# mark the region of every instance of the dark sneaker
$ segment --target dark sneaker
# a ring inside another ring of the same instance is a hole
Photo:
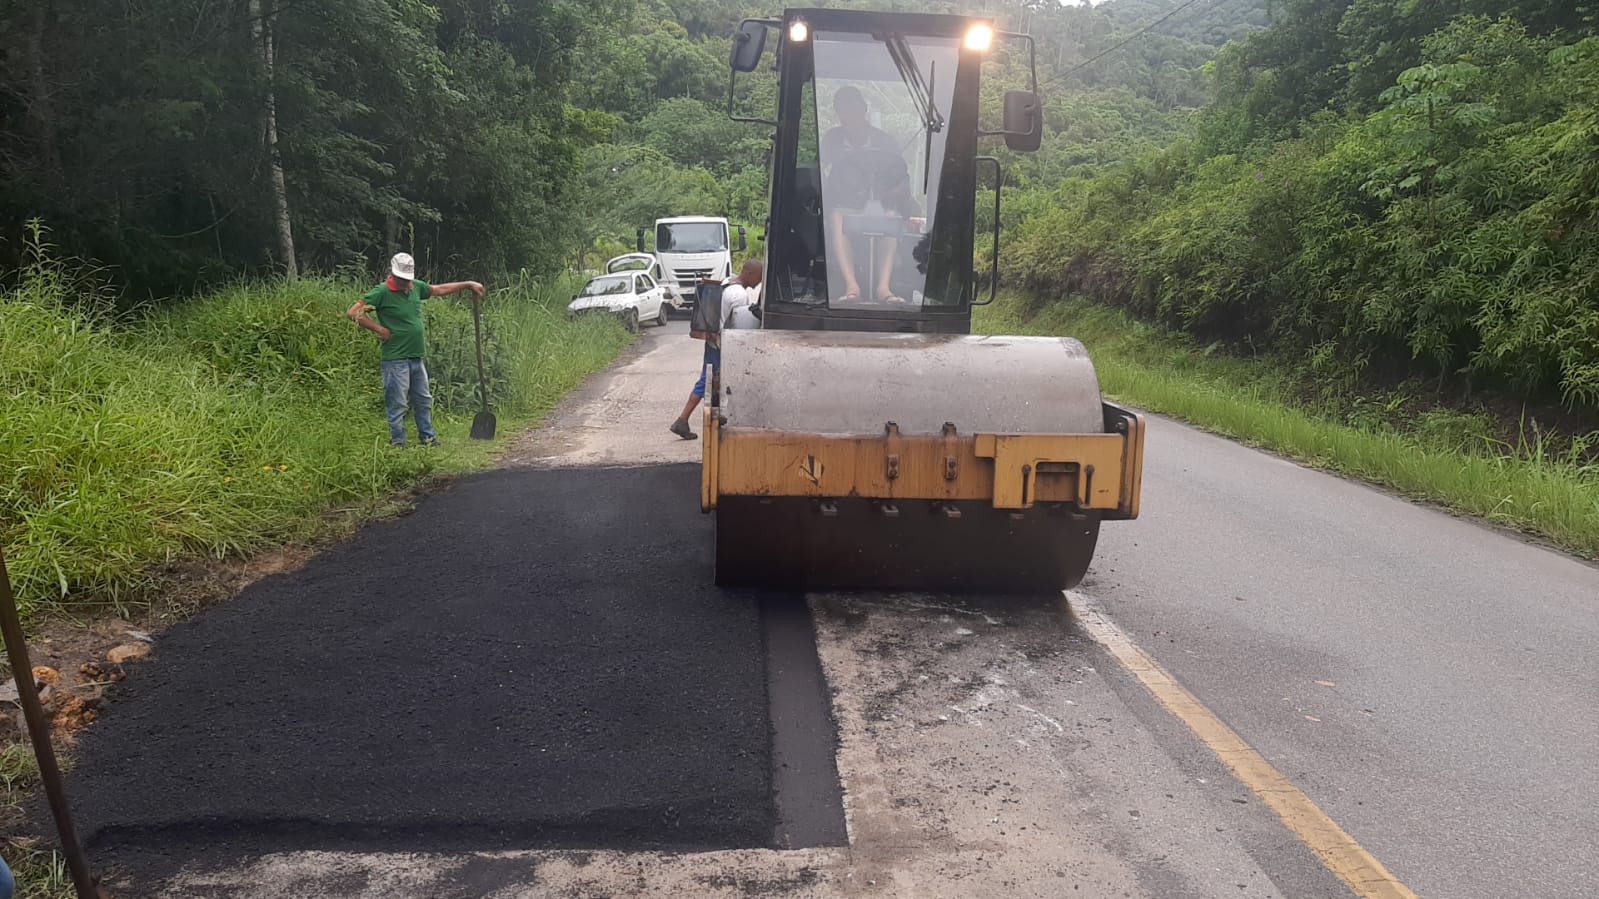
[[[683,439],[688,440],[697,439],[698,435],[693,432],[685,420],[679,419],[670,426],[671,431]]]

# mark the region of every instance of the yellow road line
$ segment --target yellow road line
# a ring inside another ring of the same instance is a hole
[[[1343,881],[1362,899],[1417,899],[1414,894],[1261,755],[1231,729],[1099,611],[1085,605],[1080,608],[1067,608],[1083,625],[1085,629],[1151,692],[1158,702],[1187,725],[1320,859],[1326,868]]]

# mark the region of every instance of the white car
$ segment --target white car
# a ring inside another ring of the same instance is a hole
[[[617,315],[629,330],[637,331],[645,320],[664,327],[668,322],[668,305],[665,299],[665,290],[645,271],[623,271],[593,277],[569,304],[567,310],[570,315],[603,312]]]
[[[678,312],[684,311],[685,299],[681,292],[671,280],[663,277],[659,260],[654,256],[644,253],[628,253],[611,259],[606,263],[605,272],[613,274],[628,271],[644,271],[665,291],[665,301],[674,310]]]

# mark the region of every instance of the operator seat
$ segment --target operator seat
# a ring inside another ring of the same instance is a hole
[[[791,271],[804,280],[804,284],[796,286],[798,294],[815,293],[825,296],[826,259],[823,218],[820,168],[818,164],[798,166],[795,171],[793,197],[795,214],[789,226],[790,241],[787,250],[790,255]]]

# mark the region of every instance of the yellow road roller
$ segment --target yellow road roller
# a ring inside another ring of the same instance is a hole
[[[975,262],[978,183],[986,175],[994,191],[990,272],[998,270],[1000,162],[978,151],[983,138],[1001,139],[1014,153],[1037,150],[1044,128],[1031,40],[978,17],[833,9],[790,9],[778,18],[745,19],[734,37],[729,114],[771,128],[770,205],[758,328],[722,331],[720,382],[703,414],[702,507],[715,515],[715,577],[721,585],[994,592],[1050,591],[1075,587],[1091,562],[1101,521],[1138,515],[1144,433],[1142,416],[1102,400],[1093,366],[1082,344],[1071,338],[972,335],[972,308],[992,301],[997,274],[981,296]],[[770,119],[733,107],[737,74],[753,72],[774,56],[778,95]],[[984,69],[1026,72],[1028,87],[1007,91],[986,115],[980,104]]]

